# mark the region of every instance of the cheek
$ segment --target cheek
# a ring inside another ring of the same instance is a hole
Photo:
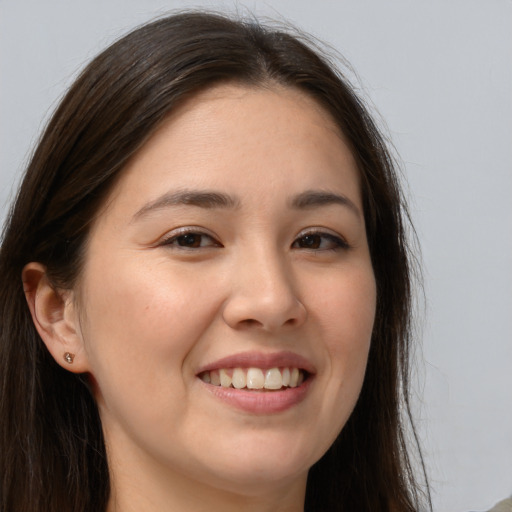
[[[108,344],[123,342],[124,349],[135,348],[142,343],[147,344],[149,338],[158,345],[167,346],[174,340],[180,340],[184,330],[198,328],[201,323],[197,313],[203,310],[204,316],[208,316],[208,307],[204,299],[204,290],[194,284],[190,277],[159,264],[146,265],[141,257],[132,262],[104,264],[101,269],[91,267],[86,278],[86,285],[84,289],[87,338],[92,339],[108,337]]]
[[[147,425],[159,425],[169,412],[162,404],[167,404],[177,414],[184,407],[187,377],[187,357],[214,314],[213,290],[201,289],[191,275],[173,271],[168,264],[153,260],[148,265],[142,258],[120,261],[98,258],[85,269],[83,283],[83,310],[82,335],[89,363],[90,377],[106,428],[112,429],[116,421],[124,421],[126,429],[147,429]],[[168,398],[171,388],[173,400]]]
[[[364,378],[375,316],[376,288],[372,269],[370,265],[352,265],[323,283],[317,283],[319,292],[313,299],[315,306],[313,313],[318,332],[322,334],[324,357],[323,372],[317,376],[319,387],[321,394],[317,403],[315,413],[317,417],[324,418],[318,438],[322,440],[323,449],[327,450],[347,422],[358,399]]]
[[[374,276],[371,267],[364,267],[350,269],[342,274],[339,279],[333,279],[323,288],[316,301],[317,305],[317,313],[322,323],[329,333],[329,339],[332,341],[339,340],[331,346],[333,350],[344,346],[356,349],[368,344],[372,333],[376,307],[376,286]]]
[[[177,272],[166,262],[154,261],[144,264],[143,257],[130,262],[101,260],[101,264],[91,264],[84,275],[83,299],[84,315],[82,334],[89,363],[89,370],[98,382],[98,389],[106,400],[117,386],[134,393],[138,390],[143,394],[157,394],[162,392],[162,382],[171,383],[175,391],[179,396],[187,376],[187,357],[197,341],[211,323],[216,311],[215,290],[206,287],[200,275],[193,276],[183,272]]]
[[[333,384],[337,383],[338,392],[344,395],[358,394],[364,376],[375,316],[376,302],[376,287],[372,269],[368,266],[354,267],[349,271],[343,274],[339,280],[333,280],[330,285],[325,288],[321,298],[319,296],[317,313],[326,336],[325,344],[330,362],[331,376]]]

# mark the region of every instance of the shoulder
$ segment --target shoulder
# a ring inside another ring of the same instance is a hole
[[[487,512],[512,512],[512,498],[511,498],[498,502],[492,509],[491,509]]]

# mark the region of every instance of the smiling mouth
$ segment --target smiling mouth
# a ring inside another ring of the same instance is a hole
[[[309,374],[305,370],[295,367],[277,367],[265,369],[253,367],[245,368],[236,367],[238,368],[223,368],[216,370],[204,371],[197,376],[205,383],[224,388],[231,388],[243,390],[264,391],[275,391],[298,387],[307,379]]]

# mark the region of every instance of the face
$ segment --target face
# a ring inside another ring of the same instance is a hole
[[[367,244],[358,175],[354,159],[330,117],[315,102],[298,91],[282,88],[254,89],[223,85],[203,93],[178,109],[130,162],[91,231],[83,272],[77,290],[83,352],[99,406],[114,480],[130,473],[132,481],[148,479],[208,485],[222,490],[252,493],[265,486],[304,485],[309,467],[323,455],[345,424],[357,400],[363,380],[375,312],[375,283]]]

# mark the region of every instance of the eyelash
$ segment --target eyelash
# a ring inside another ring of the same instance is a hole
[[[214,239],[214,237],[195,228],[183,228],[177,231],[173,232],[172,235],[164,239],[159,245],[164,246],[174,246],[177,248],[184,250],[189,250],[198,249],[206,247],[222,247],[222,245]],[[199,238],[199,245],[192,245],[180,244],[180,238],[183,242],[188,237],[194,237],[195,239]],[[205,237],[209,239],[213,242],[205,246],[201,244]]]
[[[292,248],[300,241],[306,241],[306,246],[302,247],[298,247],[306,250],[315,251],[332,251],[345,250],[350,248],[350,246],[345,239],[340,236],[330,233],[318,230],[316,231],[311,231],[300,234],[293,243]],[[330,246],[322,248],[318,247],[310,247],[310,245],[314,245],[315,242],[320,242],[321,245],[323,240],[327,240]]]
[[[340,236],[318,230],[302,233],[296,238],[292,244],[292,248],[304,249],[310,251],[333,251],[350,249],[350,245]],[[195,228],[183,228],[163,240],[159,245],[164,246],[173,246],[182,250],[190,250],[214,247],[222,247],[222,244],[216,241],[214,237]],[[205,238],[211,241],[206,245],[201,245]],[[320,247],[326,240],[330,247]],[[305,243],[304,247],[299,245],[300,242]],[[315,247],[311,246],[318,245]]]

